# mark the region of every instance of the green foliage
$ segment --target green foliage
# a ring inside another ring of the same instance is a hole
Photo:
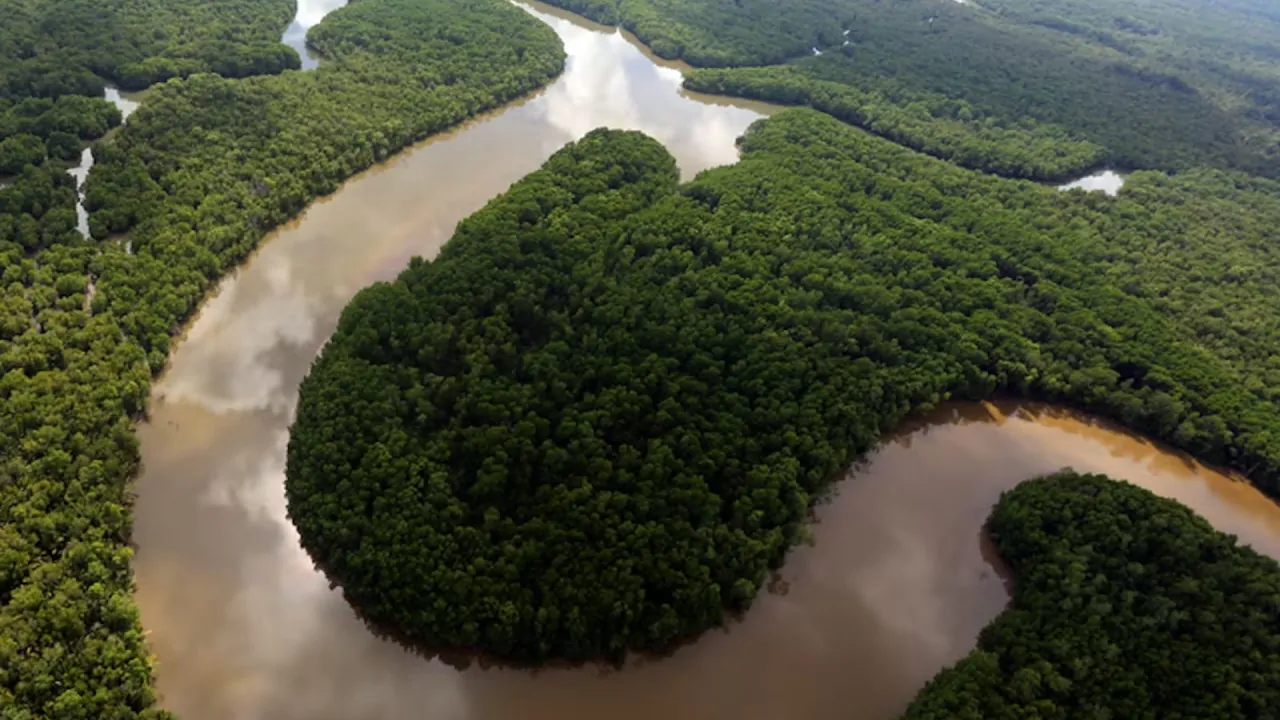
[[[1280,68],[1275,61],[1280,57],[1280,15],[1273,4],[1260,0],[1226,0],[1207,5],[1194,0],[1160,0],[1121,10],[1106,0],[993,0],[983,5],[1016,22],[1047,27],[1097,45],[1114,48],[1140,59],[1151,68],[1165,68],[1167,73],[1184,76],[1196,87],[1212,88],[1210,94],[1233,94],[1232,102],[1242,106],[1246,115],[1276,123],[1280,118]]]
[[[792,57],[809,53],[814,46],[823,46],[839,40],[842,26],[837,19],[844,16],[833,0],[644,0],[552,0],[548,4],[581,14],[599,23],[624,26],[664,59],[683,60],[701,67],[724,67],[781,63]]]
[[[619,0],[618,8],[620,24],[631,31],[661,57],[684,60],[696,66],[713,67],[775,64],[796,56],[808,54],[814,46],[823,47],[839,40],[846,14],[836,1],[828,0]]]
[[[1072,134],[1106,147],[1113,162],[1122,167],[1177,170],[1205,164],[1274,175],[1277,166],[1268,148],[1267,129],[1243,110],[1224,77],[1210,74],[1193,79],[1153,57],[1134,57],[1082,42],[1078,38],[958,3],[917,0],[878,4],[871,0],[842,0],[857,12],[850,35],[851,45],[797,61],[817,79],[861,86],[867,77],[892,81],[914,91],[937,93],[965,101],[985,113],[1002,118],[1027,118],[1065,128]]]
[[[998,549],[1016,575],[1012,605],[981,633],[977,650],[930,682],[905,713],[905,720],[1010,720],[1026,718],[1192,718],[1210,720],[1270,718],[1280,713],[1280,567],[1274,561],[1238,544],[1183,506],[1126,483],[1067,471],[1025,482],[1002,496],[988,524]]]
[[[1119,12],[1109,0],[1002,0],[964,4],[930,0],[621,0],[614,6],[603,0],[550,0],[552,4],[628,28],[660,55],[706,68],[791,64],[801,73],[732,71],[726,74],[694,74],[690,85],[775,101],[809,105],[905,144],[964,164],[1021,177],[1054,177],[1095,150],[1079,140],[1106,148],[1109,161],[1123,168],[1177,170],[1206,165],[1274,176],[1280,167],[1280,18],[1257,1],[1241,0],[1206,5],[1198,0],[1152,0]],[[959,122],[945,110],[963,105],[975,116]],[[1061,159],[1051,153],[1054,142],[1064,142]],[[999,136],[1002,150],[991,147]]]
[[[20,134],[33,135],[43,138],[50,138],[56,133],[88,140],[99,138],[122,121],[119,110],[104,99],[70,95],[65,95],[54,100],[46,98],[26,98],[9,108],[7,112],[0,112],[0,138],[8,138]]]
[[[1280,491],[1280,420],[1267,385],[1244,381],[1244,373],[1271,354],[1215,343],[1202,305],[1163,301],[1164,282],[1180,284],[1191,298],[1218,280],[1190,262],[1203,251],[1266,267],[1268,224],[1219,227],[1213,212],[1280,210],[1274,183],[1214,172],[1176,180],[1153,174],[1136,178],[1143,203],[1053,189],[976,173],[901,148],[812,111],[790,110],[756,124],[740,143],[744,158],[677,189],[673,167],[655,143],[629,133],[596,131],[467,220],[434,263],[416,261],[396,280],[357,295],[304,384],[289,447],[286,487],[291,515],[307,548],[371,620],[432,646],[476,647],[521,660],[620,654],[629,649],[660,649],[718,622],[723,608],[743,608],[792,542],[814,494],[907,413],[953,396],[976,398],[1003,391],[1076,404],[1248,472],[1270,492]],[[1224,291],[1241,314],[1271,326],[1275,292]],[[1177,241],[1210,228],[1196,248]]]
[[[46,158],[45,143],[38,137],[31,135],[21,134],[12,136],[0,141],[0,175],[17,175],[28,165],[37,166],[42,164]]]
[[[637,133],[596,132],[556,154],[545,166],[464,223],[440,261],[414,264],[397,282],[366,289],[344,314],[336,334],[301,391],[301,407],[289,447],[289,511],[313,557],[343,579],[345,593],[370,618],[437,645],[486,647],[506,656],[540,659],[551,655],[583,658],[671,640],[699,630],[718,617],[722,601],[710,554],[729,551],[714,488],[691,474],[672,480],[682,464],[677,449],[700,439],[686,434],[659,439],[661,419],[646,419],[644,378],[664,362],[615,343],[628,340],[625,322],[599,344],[626,353],[607,363],[565,337],[575,313],[596,313],[623,322],[615,305],[587,307],[593,286],[606,282],[595,256],[615,225],[676,189],[676,163],[659,144]],[[663,408],[667,424],[674,429],[686,415],[686,392],[673,386]],[[737,548],[743,563],[763,563],[763,546]],[[629,448],[618,454],[599,437],[604,431]],[[358,512],[342,505],[362,498]]]
[[[620,22],[617,0],[557,0],[553,5],[588,18],[598,23],[606,25],[616,25]]]
[[[234,77],[277,72],[301,65],[295,51],[279,43],[280,33],[292,17],[292,0],[165,0],[161,3],[135,0],[0,0],[0,111],[0,176],[18,173],[25,163],[38,164],[46,158],[44,149],[37,158],[29,135],[46,144],[49,157],[67,161],[79,156],[82,140],[95,140],[120,123],[120,111],[102,98],[105,78],[129,89],[140,89],[169,78],[210,71]]]
[[[211,71],[234,76],[276,72],[301,65],[295,52],[278,42],[296,7],[291,0],[165,0],[161,2],[133,0],[0,0],[0,16],[6,20],[0,27],[0,98],[55,97],[70,95],[102,97],[103,79],[113,80],[127,89],[139,89],[171,77]]]
[[[0,714],[5,717],[124,718],[155,716],[147,651],[131,595],[126,481],[137,467],[137,451],[130,420],[144,406],[149,375],[142,351],[123,336],[110,316],[87,312],[89,281],[98,251],[76,232],[74,180],[59,166],[28,166],[9,188],[0,189],[0,450]]]
[[[75,135],[59,131],[52,131],[45,143],[48,157],[66,161],[73,161],[81,154],[81,142]]]
[[[183,64],[182,72],[258,73],[251,60],[279,52],[278,36],[292,12],[291,3],[230,0],[107,1],[0,0],[0,55],[16,47],[20,63],[0,56],[0,155],[21,171],[0,188],[0,718],[157,718],[148,652],[133,601],[129,561],[129,482],[140,461],[131,423],[145,412],[151,374],[162,367],[174,333],[217,278],[242,258],[270,229],[349,176],[416,140],[538,86],[558,72],[564,59],[553,31],[501,0],[364,0],[315,30],[332,62],[317,72],[235,80],[204,74],[158,86],[128,126],[99,141],[94,151],[100,162],[89,185],[98,240],[86,240],[76,230],[74,180],[44,153],[64,157],[119,122],[119,113],[103,100],[65,93],[101,94],[101,83],[89,70],[121,82],[134,65],[151,63],[141,83],[174,73],[152,71],[165,63]],[[130,253],[120,238],[105,238],[104,229],[130,231]]]
[[[498,0],[364,0],[333,13],[310,32],[309,41],[328,61],[313,72],[232,80],[203,75],[158,86],[119,134],[100,144],[95,168],[85,190],[92,235],[98,239],[128,231],[134,256],[112,253],[100,268],[101,309],[113,312],[127,333],[146,347],[157,370],[162,366],[174,326],[188,316],[215,280],[245,257],[269,230],[297,214],[317,196],[334,192],[342,181],[411,144],[542,86],[562,70],[564,58],[555,33],[520,9]]]
[[[900,144],[960,165],[1008,177],[1047,181],[1066,180],[1083,174],[1106,161],[1106,150],[1097,144],[1078,140],[1060,128],[1029,120],[1008,124],[974,109],[969,103],[937,94],[905,92],[887,83],[877,88],[862,78],[863,88],[850,84],[818,80],[794,65],[760,68],[704,69],[688,74],[683,85],[690,90],[750,98],[791,105],[807,105]]]

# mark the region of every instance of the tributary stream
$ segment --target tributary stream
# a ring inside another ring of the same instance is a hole
[[[539,671],[453,666],[443,660],[422,658],[370,633],[302,552],[284,509],[284,452],[298,384],[353,293],[372,282],[394,276],[412,255],[434,256],[459,221],[539,165],[561,145],[600,125],[644,130],[664,143],[678,159],[685,176],[737,159],[734,140],[770,107],[691,96],[680,91],[680,68],[653,60],[622,35],[539,7],[528,9],[559,32],[569,56],[566,73],[540,94],[425,143],[354,179],[273,235],[206,303],[155,388],[150,422],[139,428],[145,471],[138,480],[135,525],[137,595],[157,668],[161,704],[187,720],[682,720],[887,719],[899,714],[927,678],[971,649],[978,630],[1004,608],[1007,589],[979,529],[1000,491],[1023,479],[1067,465],[1126,478],[1190,504],[1220,528],[1273,555],[1280,555],[1280,509],[1249,488],[1122,432],[1052,408],[949,405],[885,441],[817,512],[812,543],[796,548],[770,591],[742,618],[661,659],[637,658],[621,669],[555,668]]]

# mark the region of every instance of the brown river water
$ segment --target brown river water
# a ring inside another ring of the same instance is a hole
[[[421,658],[371,634],[307,559],[286,516],[283,486],[284,450],[299,383],[349,298],[364,285],[395,275],[413,255],[433,256],[460,220],[534,168],[565,143],[601,125],[641,129],[665,143],[687,175],[737,159],[733,140],[769,106],[697,97],[679,92],[680,67],[654,61],[625,36],[538,6],[529,10],[556,29],[570,54],[566,73],[543,93],[413,149],[356,178],[273,236],[205,305],[154,391],[151,421],[139,428],[145,470],[138,480],[135,525],[137,596],[156,662],[161,704],[188,720],[427,720],[884,719],[895,717],[929,677],[970,650],[979,629],[1003,609],[1008,594],[980,527],[1000,491],[1028,477],[1064,467],[1107,472],[1181,500],[1263,552],[1280,557],[1280,509],[1248,487],[1121,431],[1063,411],[1032,405],[949,405],[901,430],[844,479],[833,499],[817,508],[811,543],[795,548],[774,587],[742,618],[661,659],[636,659],[621,669],[458,669],[440,660]]]

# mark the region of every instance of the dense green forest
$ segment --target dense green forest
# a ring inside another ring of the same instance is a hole
[[[104,79],[127,89],[139,89],[166,79],[201,72],[212,72],[235,77],[277,72],[300,65],[296,52],[279,42],[281,34],[292,18],[295,7],[291,0],[166,0],[159,2],[135,0],[0,0],[0,98],[17,99],[70,95],[101,96]]]
[[[415,261],[398,280],[362,292],[304,385],[289,453],[289,508],[307,547],[369,618],[431,644],[487,649],[508,658],[587,657],[669,646],[749,604],[768,569],[781,563],[813,495],[906,414],[947,398],[1012,393],[1079,405],[1245,473],[1269,493],[1280,493],[1280,248],[1280,184],[1241,171],[1274,176],[1277,165],[1277,12],[1251,0],[1156,0],[1119,11],[1102,0],[985,0],[981,7],[929,0],[555,0],[566,7],[631,28],[660,54],[723,70],[693,74],[689,83],[814,107],[951,163],[910,151],[811,110],[790,110],[754,127],[742,143],[743,161],[680,187],[672,158],[649,138],[603,130],[570,147],[463,224],[437,262]],[[415,141],[547,83],[565,61],[553,32],[503,0],[360,0],[312,30],[309,40],[328,62],[305,75],[279,37],[294,9],[284,0],[0,0],[0,584],[0,715],[21,718],[159,718],[129,570],[129,482],[139,463],[132,422],[145,414],[150,378],[164,366],[172,338],[208,290],[272,229],[348,177]],[[1181,173],[1135,172],[1120,197],[1066,193],[955,167],[1044,180],[1100,161]],[[99,162],[87,185],[93,240],[75,232],[75,187],[60,165],[94,140]],[[929,712],[1004,669],[980,664],[934,686],[913,711]],[[1062,701],[1060,677],[1014,666],[1014,702]],[[126,127],[101,95],[105,81],[136,89],[162,80]],[[1271,699],[1230,694],[1245,714]]]
[[[1252,720],[1280,716],[1280,565],[1213,528],[1186,507],[1136,487],[1101,476],[1063,472],[1023,483],[1002,496],[989,521],[990,534],[1015,575],[1012,605],[982,632],[976,650],[955,666],[940,673],[919,695],[904,715],[904,720],[999,720],[1089,718],[1194,718],[1198,720]]]
[[[0,160],[19,168],[0,190],[0,253],[4,294],[0,298],[0,718],[156,718],[148,653],[131,593],[129,483],[140,462],[131,424],[145,412],[151,376],[163,366],[172,336],[212,285],[274,227],[347,177],[422,137],[538,87],[560,71],[564,57],[554,31],[501,0],[362,0],[313,29],[312,40],[331,61],[316,71],[235,80],[203,73],[157,86],[127,125],[95,145],[99,163],[88,186],[97,239],[87,240],[75,232],[75,188],[64,167],[45,158],[82,137],[98,137],[120,117],[107,102],[76,95],[101,95],[103,78],[124,84],[134,57],[151,71],[176,66],[139,82],[206,69],[238,76],[246,69],[217,65],[238,54],[218,43],[242,41],[248,57],[258,40],[297,58],[277,41],[293,10],[288,2],[57,2],[0,0],[0,54],[18,46],[19,67],[0,60],[0,86],[9,88],[0,105]],[[53,67],[65,69],[66,87],[32,88],[29,78],[57,79]],[[82,11],[102,22],[72,21]],[[128,231],[127,245],[108,233]]]
[[[628,649],[660,649],[718,622],[724,609],[748,606],[768,570],[780,564],[816,492],[909,412],[949,398],[1012,393],[1079,405],[1216,461],[1242,468],[1271,493],[1280,492],[1280,416],[1276,412],[1274,251],[1269,239],[1280,205],[1276,184],[1212,170],[1179,177],[1140,173],[1124,198],[1071,193],[968,171],[876,138],[812,110],[790,110],[755,124],[741,142],[742,160],[678,188],[673,161],[656,142],[635,134],[597,130],[464,222],[435,262],[416,261],[397,279],[357,295],[304,384],[289,447],[286,485],[290,512],[305,546],[371,620],[432,646],[477,647],[517,660],[618,656]]]
[[[146,105],[110,143],[103,144],[85,194],[95,239],[128,231],[134,253],[106,252],[100,261],[98,309],[111,311],[125,331],[148,350],[153,371],[164,365],[174,324],[189,316],[214,280],[245,257],[267,231],[296,214],[317,196],[333,192],[343,180],[419,140],[542,86],[563,69],[564,55],[554,31],[502,0],[473,3],[454,0],[365,0],[336,12],[309,33],[309,41],[328,61],[313,72],[232,80],[205,75],[156,87]]]
[[[721,67],[776,64],[811,52],[813,47],[838,43],[850,14],[840,7],[840,0],[552,0],[548,4],[581,14],[599,23],[624,26],[662,58],[684,60],[696,66]]]
[[[901,87],[887,82],[873,89],[864,77],[861,88],[849,83],[814,79],[796,65],[770,67],[696,70],[685,78],[684,87],[695,91],[752,98],[791,105],[806,105],[903,145],[965,167],[982,170],[1006,177],[1048,181],[1074,179],[1107,161],[1107,150],[1099,144],[1078,140],[1060,128],[1024,119],[1011,124],[977,110],[964,100],[952,100],[941,94],[902,91]]]
[[[105,83],[112,82],[126,89],[140,89],[168,78],[212,71],[230,77],[279,72],[301,64],[296,52],[279,42],[280,33],[292,19],[292,0],[167,0],[157,3],[134,0],[0,0],[0,121],[0,177],[19,174],[24,165],[77,158],[84,142],[96,139],[121,122],[119,112],[102,98]],[[46,146],[37,153],[37,142]]]
[[[721,90],[759,99],[812,106],[917,149],[988,171],[1026,177],[1055,176],[1069,165],[1047,151],[1052,144],[1072,138],[1105,147],[1107,162],[1124,168],[1178,170],[1199,166],[1231,168],[1274,177],[1280,170],[1280,19],[1262,0],[1205,3],[1198,0],[1156,0],[1118,10],[1110,0],[1006,0],[972,3],[926,0],[550,0],[552,4],[628,28],[659,55],[706,68],[732,68],[718,74],[696,73],[689,78],[691,89]],[[994,129],[1035,151],[1036,161],[1027,163],[990,149]],[[789,74],[761,73],[741,66],[790,65]],[[1062,151],[1062,158],[1077,157],[1081,148]],[[962,106],[964,116],[937,112]]]
[[[1128,168],[1176,170],[1207,165],[1272,175],[1277,172],[1276,124],[1254,118],[1225,75],[1192,76],[1149,56],[1135,57],[1036,25],[1019,24],[1001,15],[958,3],[917,0],[877,4],[872,0],[842,0],[859,7],[847,47],[794,61],[816,79],[864,86],[866,77],[890,79],[914,91],[938,93],[966,101],[986,114],[1013,119],[1027,118],[1061,127],[1108,149],[1112,163]],[[1207,4],[1204,22],[1212,22],[1216,16]],[[1224,48],[1222,61],[1231,57]]]

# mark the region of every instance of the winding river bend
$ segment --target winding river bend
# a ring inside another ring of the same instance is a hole
[[[283,486],[284,450],[298,384],[349,298],[365,284],[394,276],[412,255],[433,256],[460,220],[534,168],[563,144],[600,125],[641,129],[662,141],[677,156],[685,176],[737,159],[734,139],[771,107],[690,96],[679,91],[680,68],[649,57],[620,34],[536,6],[527,9],[558,31],[570,56],[565,74],[541,94],[408,151],[351,181],[271,237],[244,267],[224,282],[196,319],[154,392],[151,422],[138,429],[146,472],[138,479],[134,534],[138,600],[157,665],[161,703],[187,720],[509,720],[735,718],[742,720],[891,718],[931,675],[969,650],[979,629],[1005,606],[1007,591],[979,530],[1001,488],[1063,466],[1110,472],[1180,499],[1264,552],[1280,555],[1280,510],[1248,487],[1114,429],[1052,408],[969,404],[945,407],[891,438],[841,485],[839,494],[818,509],[813,544],[795,549],[778,581],[743,619],[661,660],[639,659],[618,670],[552,668],[535,673],[507,669],[457,668],[439,659],[423,659],[371,634],[308,561],[286,516]]]

